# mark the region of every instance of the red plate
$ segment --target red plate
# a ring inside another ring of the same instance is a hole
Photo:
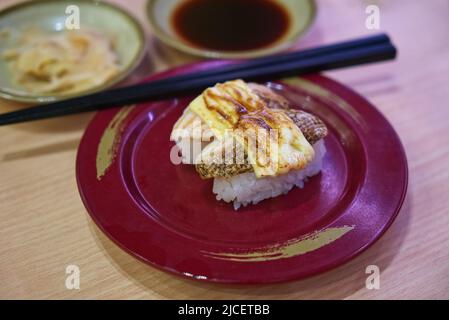
[[[169,137],[173,125],[187,105],[196,95],[132,107],[110,109],[98,113],[88,127],[79,147],[77,159],[77,181],[84,204],[95,222],[112,240],[129,253],[143,261],[165,270],[194,279],[230,283],[266,283],[298,279],[328,270],[351,259],[376,241],[390,225],[400,210],[407,188],[407,167],[405,154],[399,138],[390,124],[369,102],[341,84],[319,74],[305,77],[273,82],[271,86],[301,108],[314,113],[326,122],[331,132],[325,140],[327,150],[321,174],[310,179],[303,189],[294,189],[285,195],[234,212],[231,204],[216,201],[212,191],[212,181],[201,180],[192,166],[173,164],[170,160],[171,143]],[[210,62],[180,68],[156,75],[154,79],[207,68],[224,62]]]

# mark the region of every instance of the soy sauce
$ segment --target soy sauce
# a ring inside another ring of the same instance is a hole
[[[286,34],[290,26],[289,14],[283,6],[272,0],[186,0],[175,9],[172,18],[172,24],[176,33],[186,41],[193,45],[204,49],[224,51],[242,51],[258,49],[270,46]]]

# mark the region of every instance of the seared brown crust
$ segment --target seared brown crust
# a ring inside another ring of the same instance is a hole
[[[281,96],[277,94],[271,89],[266,86],[254,83],[249,83],[248,86],[261,100],[265,102],[269,109],[290,109],[291,106],[288,100]]]
[[[328,130],[325,124],[317,117],[309,113],[302,111],[293,109],[289,109],[284,111],[287,115],[299,128],[308,142],[312,145],[318,141],[328,135]]]
[[[244,164],[236,164],[212,163],[210,164],[200,163],[196,165],[196,169],[199,174],[201,178],[206,179],[218,177],[223,177],[228,178],[240,174],[253,171],[253,167],[246,160]]]

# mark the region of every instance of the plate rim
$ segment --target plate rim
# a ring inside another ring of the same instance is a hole
[[[395,135],[394,139],[398,142],[399,151],[402,156],[403,166],[402,165],[404,179],[402,187],[402,192],[393,212],[389,217],[387,222],[377,231],[375,235],[366,242],[363,246],[342,258],[310,272],[306,272],[299,276],[294,275],[283,277],[272,278],[260,281],[229,279],[220,279],[216,278],[198,279],[191,277],[176,269],[161,265],[142,256],[125,246],[100,223],[94,213],[90,210],[83,192],[79,177],[80,147],[78,150],[76,164],[76,173],[78,189],[82,200],[87,211],[97,226],[105,235],[126,252],[139,260],[160,270],[182,277],[207,282],[233,284],[250,284],[273,283],[278,283],[307,278],[333,269],[344,264],[353,259],[366,250],[379,240],[390,227],[395,220],[401,209],[406,198],[408,186],[409,174],[408,163],[405,149],[398,134],[392,125],[380,110],[379,110],[365,98],[354,91],[350,88],[326,76],[318,74],[304,77],[310,77],[323,80],[328,84],[324,87],[329,90],[328,85],[336,86],[339,89],[358,98],[363,100],[366,105],[371,106],[381,119],[390,126]],[[153,75],[145,79],[145,81],[151,81],[165,77],[175,73],[183,72],[191,68],[200,67],[208,67],[212,64],[220,64],[227,61],[213,61],[211,62],[205,62],[195,63],[164,71]],[[89,123],[89,127],[95,122],[97,118],[102,116],[102,112],[98,112]],[[86,143],[87,129],[80,142],[80,146]],[[121,108],[114,109],[118,112]]]

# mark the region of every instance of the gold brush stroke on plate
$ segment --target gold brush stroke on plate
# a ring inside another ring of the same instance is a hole
[[[283,243],[254,250],[249,252],[233,253],[224,253],[202,252],[207,256],[217,259],[244,262],[252,262],[269,261],[287,258],[305,254],[314,251],[332,243],[342,237],[356,227],[354,226],[343,226],[341,227],[336,227],[320,230],[299,239],[293,239]]]
[[[105,130],[100,140],[97,151],[96,164],[97,176],[98,181],[103,177],[107,170],[113,162],[115,158],[118,144],[119,144],[123,127],[124,122],[126,118],[132,109],[132,106],[126,106],[121,109],[114,117],[111,121],[108,126]]]
[[[332,92],[312,82],[302,78],[296,77],[291,78],[285,78],[280,81],[284,83],[293,87],[297,87],[312,95],[322,98],[336,105],[342,109],[350,115],[354,119],[364,128],[366,127],[366,123],[360,114],[350,104],[340,97]]]

